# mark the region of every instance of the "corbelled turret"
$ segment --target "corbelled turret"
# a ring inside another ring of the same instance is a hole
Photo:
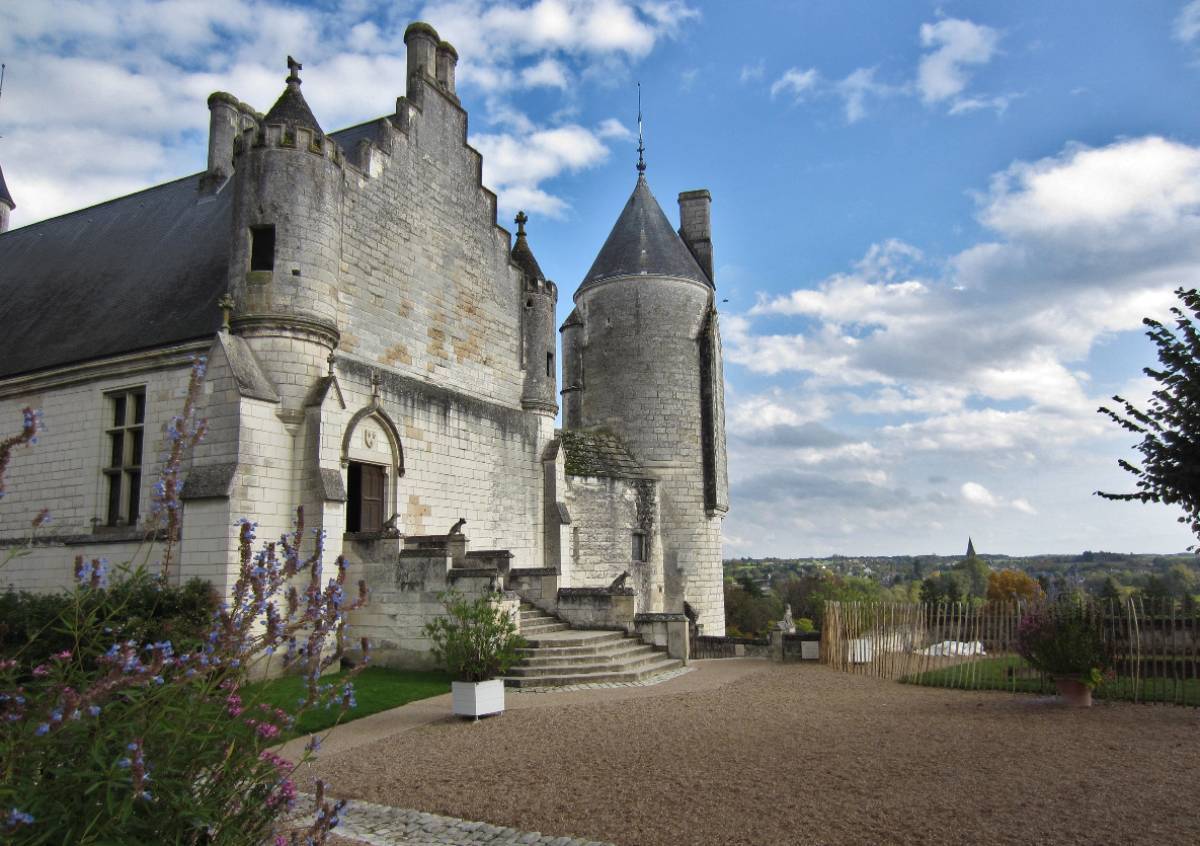
[[[557,289],[554,283],[546,279],[528,243],[525,226],[528,219],[523,211],[516,216],[517,236],[510,255],[513,262],[523,271],[524,279],[522,322],[522,364],[525,372],[521,407],[553,416],[559,411],[556,399],[557,376],[555,358],[555,334],[554,329]]]

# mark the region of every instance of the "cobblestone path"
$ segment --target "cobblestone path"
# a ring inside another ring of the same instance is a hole
[[[538,832],[524,832],[509,828],[350,799],[339,816],[340,822],[332,833],[341,837],[375,846],[469,846],[519,844],[523,846],[614,846],[612,844],[565,836],[543,835]],[[311,804],[313,796],[302,794],[297,798],[300,806]],[[312,820],[311,814],[298,819],[303,824]]]

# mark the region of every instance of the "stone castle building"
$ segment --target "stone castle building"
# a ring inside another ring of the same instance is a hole
[[[185,466],[178,579],[201,575],[226,590],[236,577],[236,520],[252,516],[263,539],[287,532],[300,504],[308,526],[326,531],[328,558],[344,553],[372,587],[372,604],[354,622],[394,664],[418,661],[425,648],[419,631],[444,587],[507,589],[569,622],[632,628],[635,620],[687,612],[706,635],[724,632],[720,531],[727,498],[721,345],[715,309],[708,191],[681,194],[679,231],[667,221],[640,168],[633,193],[574,297],[574,311],[556,332],[557,287],[540,269],[520,214],[515,238],[496,222],[496,196],[481,184],[481,156],[466,143],[467,116],[455,92],[456,51],[420,22],[407,29],[408,81],[392,115],[327,134],[304,100],[298,64],[290,60],[285,91],[264,115],[225,92],[211,95],[208,158],[205,172],[7,232],[13,200],[0,175],[0,430],[16,430],[23,406],[42,408],[48,431],[38,446],[14,454],[0,506],[0,545],[28,543],[30,516],[48,506],[55,520],[0,577],[18,589],[50,590],[69,584],[75,555],[123,561],[146,555],[147,515],[167,423],[182,407],[194,356],[207,356],[201,406],[209,431]]]

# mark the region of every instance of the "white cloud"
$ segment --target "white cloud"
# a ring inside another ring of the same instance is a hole
[[[548,154],[548,161],[529,179],[520,180],[502,166],[495,168],[503,208],[527,205],[531,210],[562,214],[568,205],[545,186],[550,178],[603,162],[604,139],[621,138],[616,121],[592,132],[573,125],[566,114],[538,127],[510,103],[510,93],[535,87],[561,93],[568,107],[584,81],[621,72],[700,15],[686,3],[624,0],[542,0],[519,7],[503,0],[461,0],[428,3],[418,10],[360,2],[299,7],[276,0],[41,0],[35,3],[8,3],[0,11],[0,54],[10,66],[5,88],[5,173],[18,204],[12,224],[20,225],[198,170],[203,165],[208,116],[204,101],[213,90],[226,90],[264,112],[282,92],[288,53],[303,61],[304,95],[324,128],[332,130],[391,113],[407,82],[403,28],[416,17],[430,21],[460,51],[459,92],[484,91],[482,119],[494,146],[508,148],[499,135]]]
[[[995,507],[998,503],[996,499],[984,486],[974,482],[966,482],[961,487],[961,493],[964,499],[970,504],[988,507]]]
[[[966,67],[986,64],[995,55],[1000,35],[995,29],[965,20],[947,18],[936,22],[923,24],[920,29],[920,40],[923,47],[933,49],[922,57],[918,66],[917,85],[923,101],[930,105],[957,96],[966,88],[969,78]]]
[[[797,101],[803,99],[804,95],[816,87],[820,78],[816,69],[812,68],[802,71],[798,68],[793,67],[784,72],[778,79],[773,82],[770,88],[771,98],[775,97],[782,93],[787,93],[794,97]]]
[[[569,85],[570,80],[566,68],[559,62],[551,58],[545,58],[536,64],[523,69],[520,74],[520,78],[523,85],[530,88],[539,87],[550,87],[564,89]]]
[[[541,183],[564,172],[571,172],[594,166],[607,159],[609,152],[596,133],[576,124],[546,129],[536,129],[523,134],[483,134],[472,136],[469,142],[483,155],[483,176],[485,184],[493,187],[500,196],[500,207],[505,211],[514,211],[521,208],[555,217],[563,216],[567,208],[565,201],[548,194],[540,187]]]
[[[1128,487],[1114,463],[1127,436],[1094,411],[1113,389],[1094,387],[1088,357],[1101,339],[1139,329],[1142,316],[1165,316],[1174,286],[1200,283],[1200,148],[1151,137],[1120,140],[1096,149],[1070,144],[1054,157],[1014,164],[995,176],[977,202],[987,239],[941,261],[908,244],[893,240],[874,245],[853,266],[814,285],[760,299],[750,310],[723,320],[731,382],[741,366],[756,376],[759,402],[731,407],[730,430],[757,425],[753,450],[731,439],[731,452],[743,466],[735,482],[743,496],[779,496],[807,514],[806,547],[842,549],[835,526],[847,520],[928,550],[922,538],[977,526],[979,508],[1020,547],[1030,515],[1066,522],[1064,514],[1096,514],[1090,491]],[[1039,534],[1066,549],[1087,544],[1087,531],[1079,522]],[[1027,494],[1031,478],[1064,486],[1047,505]],[[752,515],[731,515],[737,535],[752,535],[760,526]],[[791,417],[816,402],[822,410],[819,422],[798,423]],[[1123,388],[1142,398],[1150,386],[1137,379]],[[1164,537],[1179,537],[1167,518],[1162,519]],[[781,476],[789,463],[808,475]],[[971,480],[945,487],[954,476]],[[851,477],[871,486],[849,486]]]
[[[1156,136],[1126,140],[1098,149],[1072,145],[1059,156],[1028,163],[1018,162],[993,178],[991,190],[980,216],[985,225],[1005,235],[1032,238],[1059,237],[1088,234],[1110,245],[1112,236],[1122,235],[1140,238],[1162,232],[1173,232],[1183,221],[1194,220],[1200,209],[1200,149]]]
[[[1173,34],[1176,39],[1185,43],[1190,43],[1200,36],[1200,0],[1192,0],[1181,9],[1173,24]]]
[[[742,83],[754,82],[762,80],[765,75],[765,62],[761,59],[753,64],[749,64],[743,65],[740,71],[739,80]]]
[[[965,502],[972,506],[987,509],[1010,508],[1027,515],[1036,515],[1037,513],[1033,506],[1024,498],[1017,498],[1009,500],[997,496],[977,482],[970,481],[963,484],[960,489],[961,496]]]

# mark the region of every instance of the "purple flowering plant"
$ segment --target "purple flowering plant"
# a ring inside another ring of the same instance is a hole
[[[322,674],[338,662],[347,646],[346,613],[367,602],[366,583],[347,587],[347,562],[339,556],[331,574],[323,568],[324,533],[305,534],[303,510],[298,508],[294,529],[274,542],[258,544],[253,521],[239,522],[238,576],[228,597],[216,610],[201,647],[178,651],[169,640],[149,642],[121,638],[124,609],[121,601],[96,602],[97,595],[112,591],[109,580],[146,577],[140,570],[77,557],[74,586],[55,625],[65,632],[73,647],[30,661],[21,647],[5,647],[0,664],[0,842],[18,844],[165,843],[299,846],[324,843],[344,803],[328,800],[319,784],[312,822],[299,819],[294,771],[315,753],[314,742],[295,764],[271,749],[308,707],[351,707],[354,683],[322,684]],[[174,432],[151,520],[161,520],[167,544],[159,577],[163,582],[178,535],[180,472],[187,449],[203,436],[203,423],[194,416],[204,371],[202,361],[194,367],[185,413],[167,425]],[[306,696],[293,711],[253,701],[246,683],[271,669],[272,663],[306,678]],[[0,489],[13,449],[34,442],[41,418],[27,408],[20,434],[0,440]]]
[[[1064,597],[1055,601],[1041,602],[1030,607],[1019,622],[1017,632],[1017,653],[1036,669],[1053,677],[1076,679],[1092,689],[1111,676],[1115,661],[1114,644],[1105,634],[1103,606],[1079,597]]]

